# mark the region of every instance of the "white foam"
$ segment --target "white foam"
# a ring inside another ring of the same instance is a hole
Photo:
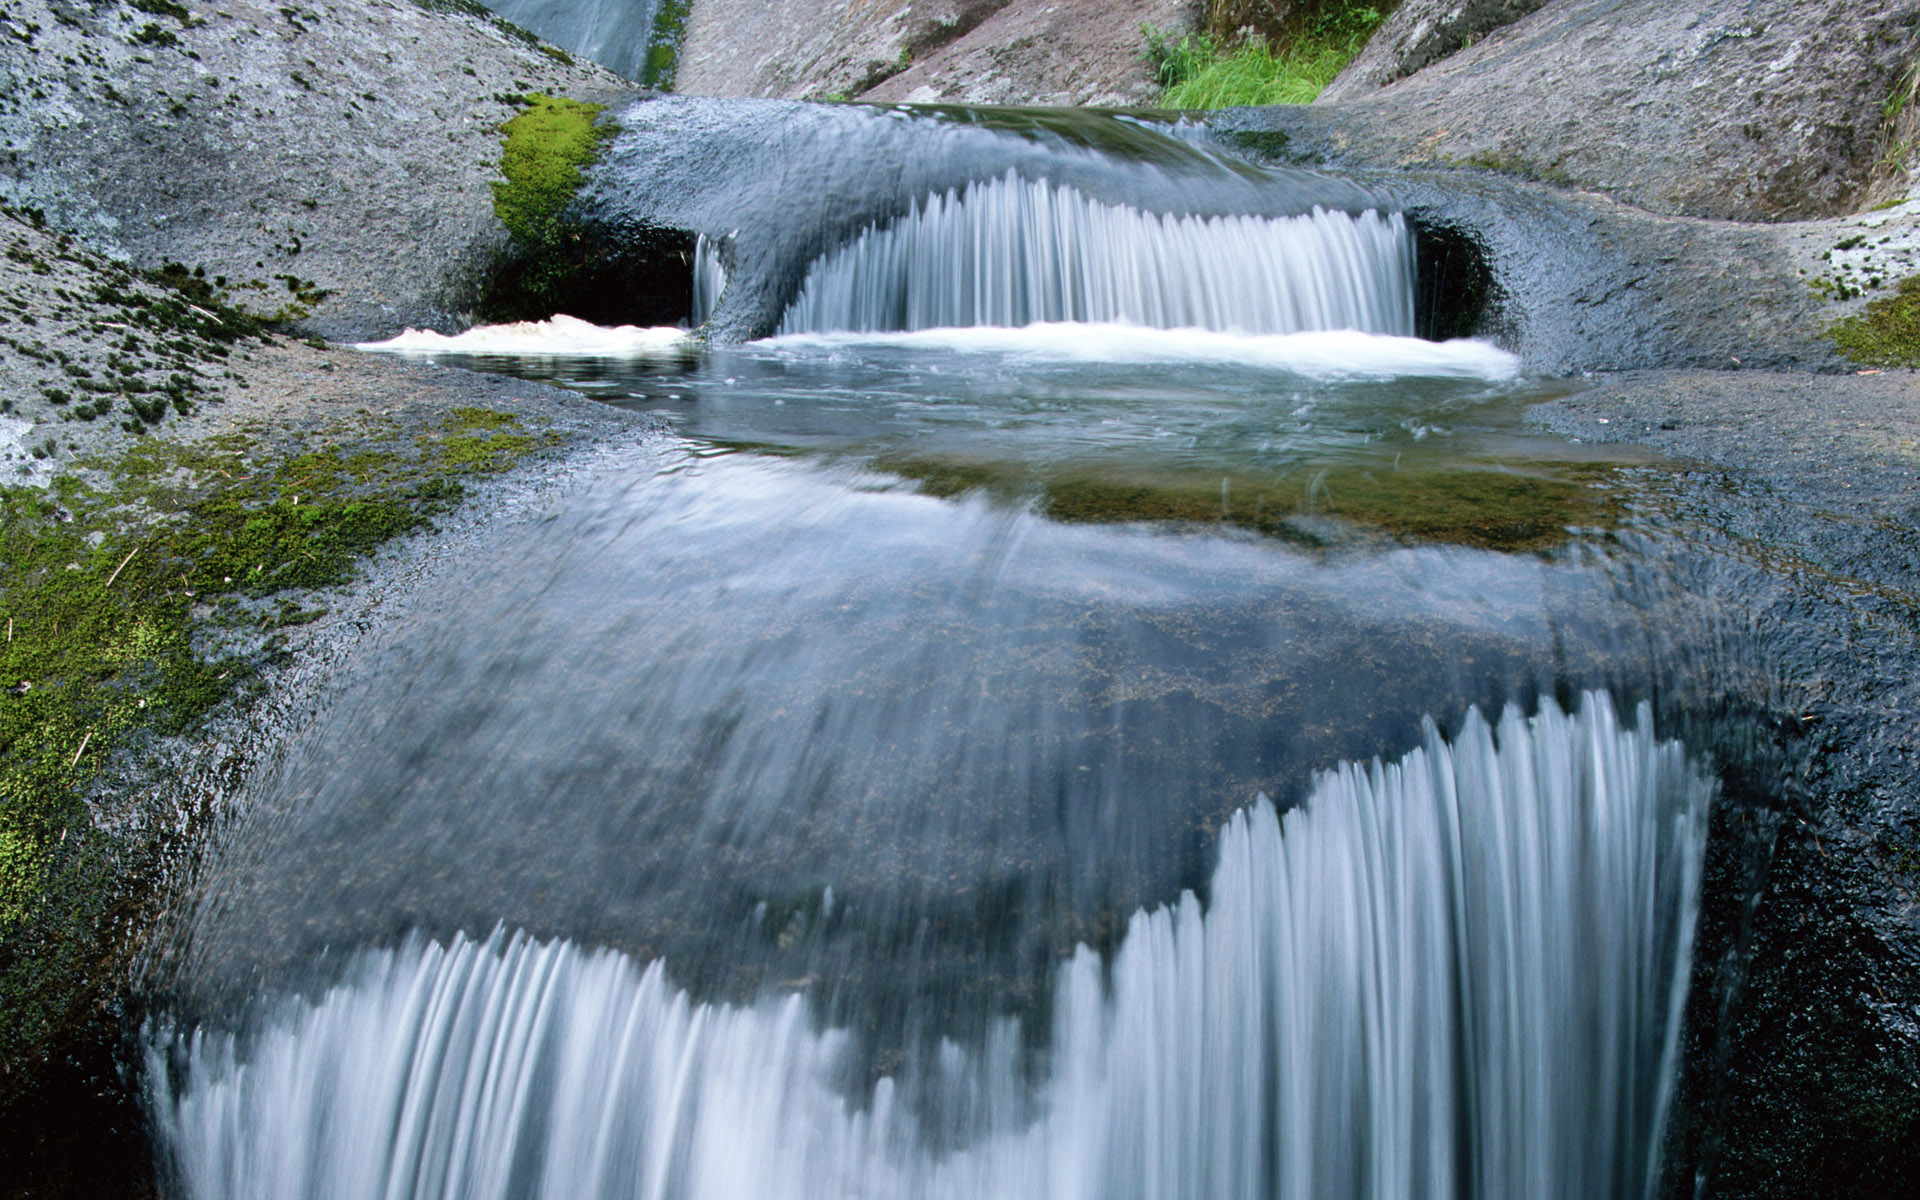
[[[687,331],[676,327],[600,326],[562,313],[547,320],[474,327],[457,335],[446,335],[430,330],[408,329],[397,337],[381,341],[356,344],[354,348],[369,351],[424,354],[445,353],[541,356],[546,357],[640,357],[678,350],[687,343]]]
[[[877,345],[1015,355],[1044,361],[1127,363],[1222,363],[1273,369],[1319,378],[1462,377],[1506,380],[1518,374],[1519,358],[1487,342],[1461,339],[1444,342],[1347,330],[1257,335],[1229,333],[1196,328],[1160,329],[1134,325],[1055,322],[1017,327],[957,327],[893,333],[788,334],[761,343],[779,350],[804,351]]]

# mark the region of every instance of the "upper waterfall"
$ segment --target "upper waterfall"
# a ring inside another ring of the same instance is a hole
[[[1413,336],[1415,266],[1413,236],[1401,214],[1315,210],[1293,217],[1174,215],[1100,202],[1071,187],[1009,174],[930,196],[892,224],[869,226],[848,243],[816,260],[779,324],[779,333],[886,332],[956,326],[1020,326],[1041,322],[1103,322],[1261,334],[1337,330]]]
[[[641,79],[646,70],[660,12],[661,0],[484,0],[485,8],[559,46],[593,60],[627,77]]]

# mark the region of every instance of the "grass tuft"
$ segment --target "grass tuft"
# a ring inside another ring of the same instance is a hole
[[[1363,47],[1387,15],[1387,8],[1359,4],[1331,6],[1309,25],[1274,46],[1255,38],[1237,44],[1203,33],[1185,35],[1176,42],[1155,30],[1147,29],[1149,55],[1155,60],[1165,108],[1210,109],[1253,105],[1311,103]]]

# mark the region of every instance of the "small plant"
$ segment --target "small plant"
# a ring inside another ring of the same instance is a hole
[[[1236,43],[1204,33],[1186,35],[1175,41],[1153,28],[1145,28],[1149,52],[1163,89],[1162,105],[1172,108],[1207,109],[1251,105],[1311,103],[1357,54],[1387,16],[1387,9],[1365,4],[1333,3],[1305,23],[1299,31],[1272,44],[1257,38]]]

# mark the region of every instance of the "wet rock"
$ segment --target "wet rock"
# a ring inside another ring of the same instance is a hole
[[[1920,643],[1914,618],[1920,581],[1919,498],[1913,468],[1920,459],[1920,396],[1908,371],[1845,376],[1747,372],[1626,372],[1532,411],[1534,419],[1584,441],[1634,441],[1693,466],[1671,504],[1718,553],[1717,569],[1690,586],[1732,599],[1761,673],[1726,694],[1727,708],[1759,707],[1687,739],[1723,764],[1726,787],[1709,850],[1678,1106],[1669,1139],[1666,1195],[1727,1197],[1889,1197],[1913,1194],[1920,1166],[1920,835],[1912,794],[1920,742]]]

